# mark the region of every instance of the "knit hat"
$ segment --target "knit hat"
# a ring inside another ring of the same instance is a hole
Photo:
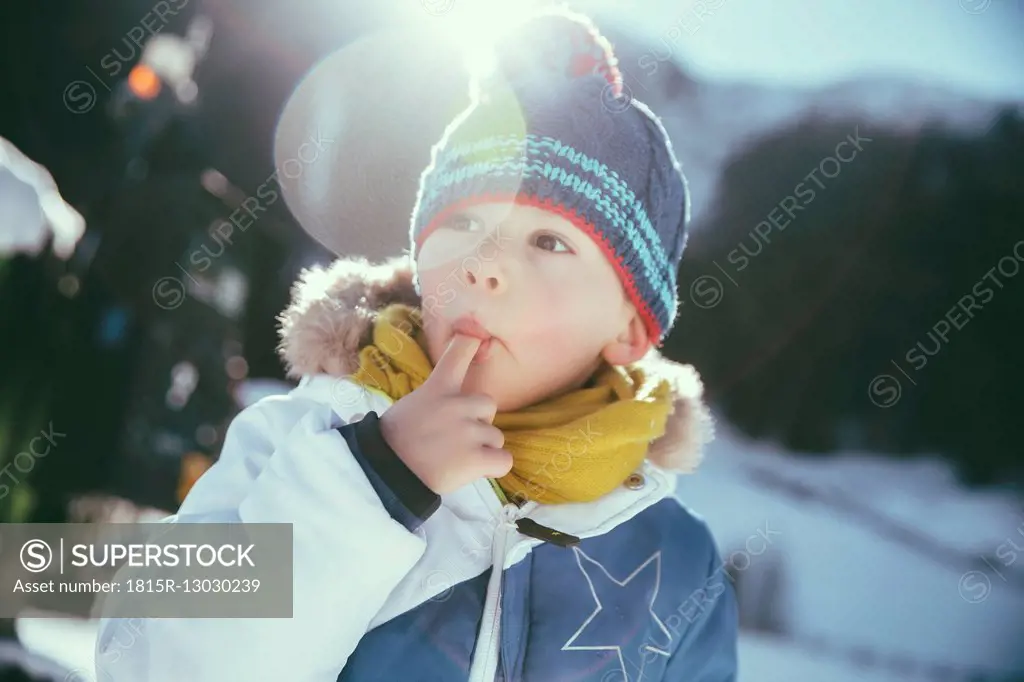
[[[611,46],[586,16],[555,8],[534,15],[496,46],[494,72],[473,79],[470,106],[453,120],[432,150],[430,165],[423,171],[411,222],[412,259],[428,235],[455,213],[477,203],[504,201],[539,207],[564,217],[594,240],[617,272],[629,298],[639,311],[652,341],[660,346],[678,314],[677,272],[686,242],[689,204],[687,184],[662,124],[646,105],[626,95]]]

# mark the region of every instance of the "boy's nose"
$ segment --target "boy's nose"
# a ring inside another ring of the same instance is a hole
[[[501,294],[507,289],[508,283],[507,274],[499,263],[497,258],[487,260],[480,258],[475,261],[480,264],[480,268],[464,267],[465,277],[467,285],[485,294]]]

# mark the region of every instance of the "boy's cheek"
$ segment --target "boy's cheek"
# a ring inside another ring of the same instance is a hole
[[[516,326],[516,333],[510,341],[526,356],[530,357],[542,367],[555,367],[572,361],[575,356],[581,354],[586,345],[579,342],[579,334],[562,312],[537,310],[529,315],[529,319]]]
[[[524,318],[518,326],[522,333],[540,343],[558,346],[571,346],[578,341],[580,331],[586,329],[595,313],[599,316],[606,313],[599,307],[595,308],[590,302],[574,300],[572,293],[556,287],[536,286],[529,282],[525,282],[519,293],[522,297],[516,307]]]
[[[439,275],[441,279],[458,274],[460,270],[473,267],[473,259],[479,257],[477,253],[480,247],[479,238],[472,233],[462,233],[452,230],[441,228],[430,234],[418,250],[417,265],[420,271],[430,271],[435,278]],[[433,271],[444,271],[442,274]]]
[[[457,296],[457,292],[450,279],[443,281],[438,284],[435,290],[439,299],[439,305],[443,307],[447,306],[453,302]]]

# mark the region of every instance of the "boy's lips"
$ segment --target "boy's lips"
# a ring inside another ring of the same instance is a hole
[[[490,355],[493,341],[497,340],[473,315],[465,315],[455,320],[452,324],[452,328],[453,334],[460,334],[480,339],[481,343],[476,352],[472,361],[474,363],[478,363],[486,361]]]
[[[466,315],[456,319],[452,324],[452,332],[480,339],[482,341],[488,341],[492,336],[487,330],[475,317]]]

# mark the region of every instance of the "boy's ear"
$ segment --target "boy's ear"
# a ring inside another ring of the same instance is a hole
[[[644,357],[652,345],[646,328],[639,315],[634,312],[629,321],[627,328],[613,341],[607,344],[602,350],[602,358],[611,365],[627,365],[637,361]]]

